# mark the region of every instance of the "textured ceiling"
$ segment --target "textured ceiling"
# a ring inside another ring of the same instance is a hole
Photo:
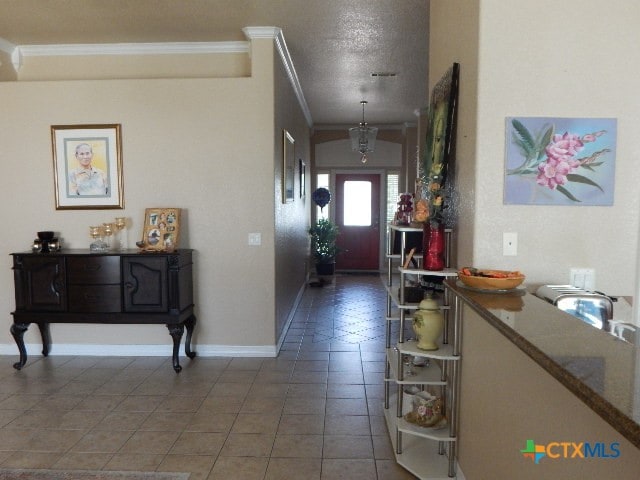
[[[282,29],[315,125],[353,124],[360,121],[362,113],[360,101],[367,100],[366,119],[371,125],[416,122],[414,111],[427,104],[428,0],[50,0],[0,0],[0,38],[17,45],[93,43],[176,42],[245,40],[241,28],[248,26],[276,26]],[[372,72],[395,72],[396,77],[371,77]]]

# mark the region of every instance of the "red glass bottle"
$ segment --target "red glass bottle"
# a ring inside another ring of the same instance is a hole
[[[445,238],[444,225],[438,223],[433,225],[429,222],[425,222],[423,229],[423,267],[425,270],[436,271],[440,271],[444,269],[445,265],[444,251],[445,249]]]

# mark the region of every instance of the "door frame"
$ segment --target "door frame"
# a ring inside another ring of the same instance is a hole
[[[329,173],[329,187],[332,194],[336,191],[336,174],[378,174],[380,177],[380,188],[379,211],[380,218],[379,239],[379,251],[378,255],[379,259],[379,272],[386,272],[386,233],[387,229],[386,220],[387,169],[382,168],[372,169],[338,168],[332,168],[328,169],[323,169],[315,173]],[[332,209],[330,202],[329,219],[335,222],[335,204]]]

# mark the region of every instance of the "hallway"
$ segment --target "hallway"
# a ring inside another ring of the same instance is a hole
[[[383,415],[383,393],[386,292],[379,276],[337,275],[333,284],[306,289],[278,358],[182,358],[183,372],[174,374],[169,357],[31,357],[20,373],[10,367],[16,358],[6,356],[0,376],[0,468],[16,468],[70,470],[161,471],[191,472],[190,480],[232,479],[237,480],[334,480],[399,480],[415,478],[395,464]]]

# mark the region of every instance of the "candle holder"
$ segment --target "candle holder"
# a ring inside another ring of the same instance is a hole
[[[114,240],[115,248],[122,251],[126,249],[127,245],[126,221],[126,217],[116,217],[113,225],[115,229],[114,236]]]
[[[104,240],[107,245],[107,249],[110,250],[112,247],[112,238],[114,231],[113,224],[111,223],[103,223],[103,228]]]
[[[91,237],[93,241],[90,245],[90,252],[105,252],[108,250],[108,246],[106,242],[104,242],[103,237],[103,231],[102,227],[98,226],[90,226],[89,228]]]

